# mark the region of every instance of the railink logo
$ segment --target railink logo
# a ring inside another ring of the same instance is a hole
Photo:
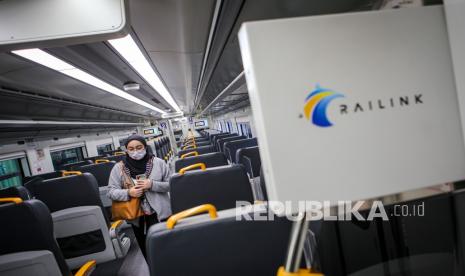
[[[371,99],[363,101],[359,101],[350,103],[341,103],[339,106],[339,114],[343,115],[361,113],[375,111],[381,111],[387,109],[405,108],[406,107],[423,104],[423,94],[419,93],[415,94],[379,99]],[[329,127],[333,125],[329,120],[327,116],[327,109],[332,100],[339,98],[346,98],[343,94],[335,92],[329,89],[320,87],[319,85],[316,85],[315,89],[305,98],[304,115],[307,120],[311,119],[313,124],[320,127]]]
[[[305,101],[304,110],[304,114],[307,119],[308,120],[312,119],[312,123],[320,127],[329,127],[333,125],[327,118],[326,110],[330,102],[334,99],[344,97],[344,95],[335,92],[329,89],[323,88],[318,85],[316,85],[315,89],[306,97]]]

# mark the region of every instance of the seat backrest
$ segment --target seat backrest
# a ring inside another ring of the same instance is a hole
[[[116,163],[116,162],[112,161],[110,162],[95,164],[93,164],[82,166],[76,169],[84,173],[85,172],[91,173],[96,179],[99,187],[103,187],[108,185],[110,175],[111,171]]]
[[[251,139],[246,139],[234,141],[226,142],[224,146],[225,152],[226,157],[233,163],[237,163],[236,158],[236,153],[238,149],[248,147],[258,146],[257,139],[255,138],[249,138]]]
[[[166,224],[162,223],[152,226],[148,232],[146,242],[148,257],[147,261],[150,269],[150,275],[190,275],[217,276],[219,271],[226,276],[249,275],[276,275],[278,268],[284,264],[291,228],[291,222],[285,217],[277,217],[269,221],[254,221],[236,220],[235,209],[218,213],[218,218],[212,220],[207,216],[200,216],[187,219],[182,221],[170,230],[166,229]],[[254,213],[248,213],[247,216],[254,217]]]
[[[39,179],[37,178],[44,179],[50,179],[60,177],[62,176],[62,172],[60,171],[55,171],[53,172],[36,175],[25,177],[23,179],[23,183],[26,183],[32,180],[33,179]]]
[[[155,140],[157,141],[154,141],[155,149],[155,155],[159,158],[163,158],[161,150],[161,146],[159,141]]]
[[[223,152],[224,152],[224,143],[231,141],[246,139],[248,138],[244,136],[229,136],[231,137],[222,138],[218,139],[217,142],[218,151]]]
[[[457,239],[458,255],[459,262],[465,265],[465,189],[460,189],[452,193],[455,212],[456,227]],[[462,268],[461,274],[465,274],[465,267]]]
[[[125,156],[126,155],[117,155],[115,156],[110,156],[105,158],[105,159],[112,161],[118,162],[123,160]]]
[[[180,157],[185,154],[190,152],[195,151],[199,153],[197,154],[202,154],[214,152],[215,151],[213,147],[213,146],[208,145],[210,146],[202,146],[195,148],[191,148],[179,151],[178,153],[178,157]]]
[[[224,154],[219,152],[214,152],[216,153],[210,153],[202,154],[198,156],[187,157],[183,159],[180,159],[175,162],[175,172],[179,172],[179,170],[190,165],[198,163],[203,163],[205,164],[207,168],[221,166],[228,165],[228,163]]]
[[[85,160],[96,161],[94,160],[101,159],[105,159],[107,155],[105,154],[103,155],[99,155],[85,158]]]
[[[73,163],[61,165],[60,168],[62,170],[69,170],[67,171],[73,170],[77,167],[93,163],[93,159],[91,157],[90,159]]]
[[[161,137],[159,141],[160,142],[161,152],[161,157],[159,158],[163,159],[167,154],[166,144],[164,138],[165,137]]]
[[[240,136],[234,133],[230,133],[232,134],[226,134],[221,136],[217,136],[215,139],[214,144],[216,152],[217,151],[221,151],[219,147],[219,142],[224,139],[235,137],[236,137]]]
[[[25,187],[21,186],[13,186],[15,187],[10,187],[3,189],[0,190],[0,198],[14,197],[18,197],[22,199],[23,200],[28,200],[32,198],[29,192]]]
[[[173,213],[175,213],[200,205],[209,203],[214,205],[219,210],[235,208],[237,201],[243,201],[254,202],[252,188],[243,166],[237,165],[227,166],[209,168],[204,171],[189,171],[182,175],[177,173],[170,178],[170,185],[171,205]]]
[[[451,194],[447,193],[383,206],[389,221],[383,221],[379,218],[372,221],[358,221],[354,218],[350,221],[338,221],[339,238],[345,265],[345,274],[357,275],[359,271],[376,267],[382,271],[384,265],[389,261],[396,265],[405,264],[406,268],[400,269],[398,276],[403,274],[418,275],[454,275],[457,248],[458,244],[454,233],[456,229],[456,220],[453,201]],[[370,210],[363,210],[359,213],[367,219]],[[403,209],[409,211],[404,215],[400,215],[402,206],[408,207]],[[365,273],[358,275],[375,275],[375,273]],[[424,214],[413,213],[420,212],[424,209]],[[357,258],[352,252],[357,252]],[[420,273],[427,270],[429,273]]]
[[[46,205],[40,201],[33,199],[16,204],[12,203],[4,204],[0,205],[0,217],[2,222],[0,229],[0,255],[18,252],[41,250],[47,250],[53,253],[60,270],[63,275],[72,275],[54,237],[53,222],[49,211]]]
[[[215,137],[226,134],[229,134],[229,132],[224,132],[220,133],[216,133],[209,136],[209,138],[210,142],[212,142],[213,144]]]
[[[216,144],[219,139],[230,137],[237,136],[237,134],[233,133],[224,133],[219,135],[218,135],[213,138],[213,145],[217,145]]]
[[[236,151],[236,162],[245,166],[247,171],[252,178],[260,176],[261,160],[258,146],[254,147],[241,148]]]
[[[208,141],[199,141],[201,142],[196,142],[196,146],[200,147],[201,146],[207,146],[212,144]]]
[[[81,175],[76,175],[45,180],[27,185],[26,183],[26,187],[35,198],[40,200],[45,203],[51,212],[57,211],[73,207],[84,206],[100,206],[106,221],[109,222],[108,218],[100,198],[98,186],[96,178],[91,173],[84,173]]]

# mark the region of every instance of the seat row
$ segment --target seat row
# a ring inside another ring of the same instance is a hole
[[[267,200],[266,190],[263,183],[260,184],[260,173],[261,163],[259,151],[256,138],[249,139],[241,135],[226,133],[221,133],[207,134],[208,132],[204,131],[200,133],[205,136],[201,138],[192,138],[184,143],[184,146],[178,154],[179,159],[175,161],[175,173],[186,167],[189,171],[205,167],[207,171],[211,168],[219,166],[224,166],[230,164],[238,164],[243,166],[252,183],[253,193],[255,200]],[[203,139],[208,145],[199,146],[199,139]]]
[[[166,162],[173,156],[174,152],[171,147],[170,139],[169,138],[165,136],[166,137],[157,138],[153,140],[154,146],[155,155]]]
[[[0,191],[0,202],[8,203],[0,206],[0,213],[2,217],[2,225],[10,225],[6,228],[2,227],[1,232],[2,238],[0,242],[0,275],[3,268],[15,275],[37,275],[41,270],[36,267],[50,267],[50,264],[58,263],[59,274],[52,268],[47,268],[42,275],[70,275],[69,271],[79,268],[83,265],[92,266],[125,257],[130,247],[131,241],[122,230],[125,222],[121,221],[111,222],[100,198],[98,180],[91,174],[87,172],[48,179],[37,178],[25,183],[24,187],[13,187]],[[26,227],[26,230],[11,230],[9,226],[19,228]],[[3,239],[9,235],[15,235],[15,238]],[[19,245],[11,242],[20,240]],[[32,252],[39,250],[48,252]],[[29,268],[36,273],[30,273]],[[86,262],[93,259],[92,263]]]

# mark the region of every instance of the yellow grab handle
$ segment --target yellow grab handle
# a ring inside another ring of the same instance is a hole
[[[96,262],[95,260],[91,260],[86,263],[79,269],[75,275],[76,276],[86,276],[90,275],[95,268],[96,266]]]
[[[96,161],[95,159],[95,164],[106,163],[111,162],[109,160],[105,159],[97,159]]]
[[[189,149],[189,148],[193,148],[194,149],[198,147],[195,145],[187,145],[183,147],[182,150]]]
[[[82,172],[78,171],[63,171],[62,173],[62,177],[66,176],[75,175],[82,175]]]
[[[197,151],[194,151],[181,155],[180,159],[184,159],[186,157],[193,156],[197,156],[199,155]]]
[[[0,202],[11,202],[17,204],[21,203],[24,201],[21,198],[17,197],[7,197],[5,198],[0,198]]]
[[[207,170],[206,169],[206,167],[205,163],[195,163],[197,164],[193,164],[185,167],[181,169],[180,168],[179,174],[182,175],[187,171],[190,170],[194,169],[199,168],[203,171]]]
[[[115,156],[125,155],[127,153],[123,152],[115,152],[114,155]]]
[[[324,276],[322,273],[312,272],[307,269],[299,269],[299,271],[294,273],[289,272],[285,271],[284,267],[280,267],[277,273],[277,276]]]
[[[214,219],[217,218],[217,211],[215,207],[211,204],[206,204],[198,206],[197,206],[181,212],[171,216],[168,220],[166,224],[167,225],[167,229],[173,229],[179,220],[196,215],[201,213],[208,212],[210,216],[210,218]]]

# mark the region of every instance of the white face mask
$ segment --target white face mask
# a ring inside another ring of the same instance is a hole
[[[129,157],[135,160],[141,160],[146,154],[146,150],[144,149],[140,150],[137,150],[132,152],[128,152]]]

